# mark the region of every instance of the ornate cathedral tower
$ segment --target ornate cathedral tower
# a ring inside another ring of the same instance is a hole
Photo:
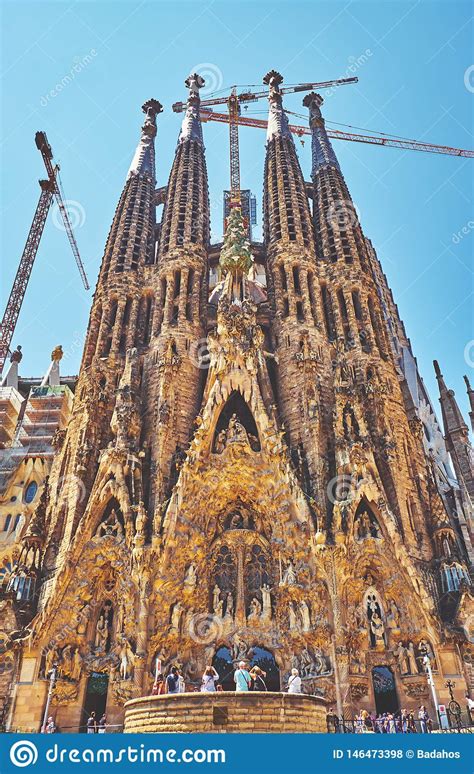
[[[256,282],[251,244],[240,208],[231,209],[220,255],[221,282],[208,291],[209,207],[205,154],[199,113],[202,79],[196,73],[187,78],[188,101],[168,184],[156,192],[154,146],[159,102],[147,101],[142,135],[110,231],[94,299],[72,415],[36,511],[22,537],[22,551],[10,577],[7,593],[36,586],[36,616],[30,621],[22,668],[32,684],[19,683],[13,725],[27,729],[41,721],[50,670],[56,663],[59,675],[52,706],[59,726],[77,728],[88,711],[107,712],[108,722],[122,723],[124,701],[151,693],[156,670],[181,666],[188,688],[199,689],[203,669],[212,662],[226,691],[234,688],[232,673],[241,658],[266,670],[268,689],[280,691],[294,668],[298,669],[305,692],[323,696],[349,718],[361,706],[383,712],[430,702],[422,658],[430,656],[440,700],[446,699],[445,676],[466,670],[469,610],[469,535],[466,492],[462,500],[441,489],[442,482],[422,439],[423,425],[402,360],[409,345],[375,256],[365,236],[325,128],[319,94],[306,96],[312,131],[312,184],[305,183],[282,104],[281,75],[272,70],[263,80],[269,87],[269,115],[264,174],[264,255],[267,283]],[[470,483],[467,429],[439,375],[446,432],[457,474]],[[165,201],[161,224],[154,222],[157,201]],[[171,703],[165,713],[173,728]]]

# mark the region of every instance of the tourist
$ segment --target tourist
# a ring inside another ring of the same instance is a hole
[[[244,692],[249,691],[251,683],[251,678],[249,673],[246,668],[245,662],[240,660],[238,667],[234,673],[234,681],[236,685],[236,692]]]
[[[96,719],[96,715],[95,711],[92,711],[87,721],[87,734],[96,733],[96,728],[97,724]]]
[[[330,708],[327,713],[326,717],[327,733],[339,733],[339,719],[333,708]]]
[[[220,684],[219,683],[216,687],[216,691],[219,692],[223,692],[223,690],[224,690],[222,685]]]
[[[413,711],[409,711],[408,714],[408,732],[411,733],[416,733],[417,730]]]
[[[474,699],[470,697],[470,696],[467,692],[465,695],[467,712],[470,723],[474,723]]]
[[[185,682],[184,677],[181,670],[178,670],[178,693],[184,693],[186,689],[185,686]]]
[[[408,714],[406,709],[402,709],[401,712],[400,720],[401,730],[402,733],[407,733],[408,731],[408,725],[409,721]]]
[[[107,723],[106,718],[106,714],[104,713],[101,717],[98,722],[98,726],[97,731],[100,735],[106,733],[106,727]]]
[[[419,709],[418,716],[420,723],[420,729],[422,733],[428,733],[429,728],[428,724],[430,720],[428,713],[424,705],[421,705]]]
[[[166,685],[163,673],[159,673],[156,677],[152,689],[152,695],[163,695],[166,691]]]
[[[291,674],[288,680],[288,693],[293,694],[302,694],[301,686],[302,688],[301,679],[299,675],[298,669],[294,668],[291,670]]]
[[[175,694],[179,693],[179,672],[176,666],[172,666],[168,675],[166,679],[166,688],[168,694]]]
[[[219,678],[218,674],[214,667],[211,665],[207,666],[202,676],[200,692],[216,692],[216,682]]]
[[[264,678],[266,677],[266,673],[258,666],[254,666],[250,672],[250,676],[252,681],[251,691],[267,691],[267,687]]]
[[[56,725],[52,716],[48,717],[47,723],[44,730],[44,733],[49,734],[56,733],[57,730]]]

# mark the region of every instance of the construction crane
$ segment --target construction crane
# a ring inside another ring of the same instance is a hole
[[[230,187],[231,195],[230,206],[240,207],[240,168],[238,130],[239,125],[249,126],[266,129],[268,124],[266,120],[255,119],[241,115],[240,104],[254,102],[269,95],[268,90],[248,90],[237,94],[237,87],[233,86],[230,95],[217,97],[201,101],[200,118],[202,122],[213,121],[229,124],[230,156]],[[332,129],[327,129],[329,138],[412,150],[470,158],[474,157],[474,151],[455,148],[385,135],[381,133],[378,135],[362,134]],[[325,89],[359,82],[357,77],[314,83],[303,83],[281,88],[279,91],[282,95],[291,93]],[[311,127],[289,124],[290,131],[300,137],[311,134]],[[213,112],[213,105],[228,104],[228,113]],[[172,107],[174,112],[183,112],[187,103],[175,102]]]
[[[470,158],[474,158],[474,151],[447,146],[428,143],[407,139],[393,137],[381,134],[380,135],[360,134],[331,129],[327,129],[327,133],[330,138],[390,147],[395,147],[412,150]],[[215,121],[222,123],[229,123],[229,114],[203,110],[200,116],[202,122]],[[237,119],[239,125],[248,126],[267,129],[268,124],[267,120],[255,119],[239,115]],[[290,131],[300,137],[304,135],[311,135],[311,127],[289,124]]]
[[[241,103],[255,102],[262,98],[268,97],[268,90],[254,90],[250,89],[239,94],[237,92],[237,86],[232,86],[230,95],[212,98],[200,102],[200,107],[209,107],[220,104],[228,104],[228,114],[215,114],[211,111],[201,111],[201,120],[213,120],[211,116],[225,116],[225,122],[229,124],[230,170],[230,207],[241,207],[240,170],[239,141],[238,130],[239,123],[249,125],[240,115],[240,107]],[[304,83],[281,88],[279,93],[284,94],[336,87],[359,82],[357,77],[346,78],[314,83]],[[186,102],[177,102],[172,105],[173,112],[183,112],[186,108]]]
[[[55,198],[84,286],[86,290],[90,288],[64,201],[59,175],[59,165],[53,165],[53,155],[51,147],[44,132],[37,132],[35,136],[35,142],[42,155],[49,179],[39,181],[41,191],[38,203],[6,307],[0,327],[0,375],[10,350],[10,346],[32,269],[53,197]]]

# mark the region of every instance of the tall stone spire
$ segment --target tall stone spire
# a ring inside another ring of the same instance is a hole
[[[199,90],[204,84],[204,79],[194,72],[186,79],[185,84],[189,91],[186,110],[178,140],[175,157],[170,175],[162,220],[159,253],[161,261],[170,260],[174,249],[179,249],[188,244],[208,248],[210,234],[208,184],[202,129],[199,117],[200,103]]]
[[[135,175],[149,175],[154,185],[155,183],[155,152],[154,141],[157,132],[156,123],[156,115],[162,111],[162,105],[156,100],[152,99],[145,102],[142,108],[146,115],[145,121],[142,127],[141,137],[134,156],[129,170],[128,177]]]
[[[306,95],[303,101],[303,105],[309,108],[310,118],[310,127],[312,131],[312,176],[314,177],[318,168],[325,166],[330,165],[336,168],[340,171],[340,167],[327,133],[325,126],[325,122],[322,116],[320,108],[323,102],[323,98],[315,92],[311,92],[310,94]]]
[[[474,391],[472,388],[468,377],[464,375],[464,380],[466,385],[470,406],[471,409],[469,413],[471,424],[472,430],[474,433]]]
[[[437,360],[433,361],[433,363],[439,388],[441,408],[447,448],[451,455],[456,475],[459,480],[464,482],[471,497],[474,497],[474,453],[469,440],[469,432],[455,397],[454,391],[447,388]]]
[[[276,354],[278,361],[277,380],[280,399],[280,414],[293,457],[298,460],[300,470],[305,470],[305,490],[312,496],[322,484],[316,456],[309,457],[311,438],[315,439],[320,431],[322,414],[316,415],[314,387],[309,387],[329,366],[329,352],[323,351],[322,320],[315,245],[306,188],[294,143],[282,105],[282,99],[279,87],[283,79],[279,73],[271,71],[262,79],[269,87],[269,113],[264,176],[264,233],[267,255],[267,277],[270,301],[275,314]]]
[[[136,320],[137,309],[132,310],[132,294],[140,291],[144,274],[138,270],[155,262],[156,216],[155,199],[155,157],[156,117],[162,110],[161,104],[156,99],[149,99],[142,107],[145,117],[138,146],[133,157],[108,236],[92,308],[84,356],[83,365],[89,366],[94,356],[104,357],[114,353],[124,356],[128,346],[133,346],[134,340],[133,324]]]

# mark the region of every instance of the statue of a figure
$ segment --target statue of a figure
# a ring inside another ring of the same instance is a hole
[[[227,439],[227,433],[225,429],[222,429],[218,434],[216,438],[215,445],[215,453],[221,454],[225,448]]]
[[[232,618],[233,617],[234,607],[234,603],[233,596],[231,592],[228,592],[226,599],[226,617],[228,617]]]
[[[401,675],[405,675],[409,673],[410,669],[409,670],[408,655],[407,650],[403,643],[399,642],[394,650],[394,654],[397,659],[399,670]]]
[[[421,639],[418,645],[418,651],[419,655],[418,658],[418,662],[423,666],[423,658],[425,655],[429,657],[432,671],[437,669],[436,660],[434,655],[433,650],[429,642],[425,639]]]
[[[71,677],[72,675],[73,662],[72,659],[73,657],[71,645],[66,645],[63,649],[61,656],[61,661],[60,670],[63,677]]]
[[[217,618],[221,618],[223,617],[223,613],[224,601],[220,598],[215,605],[213,611],[215,616],[219,617]]]
[[[220,589],[216,582],[213,591],[213,611],[215,612],[220,600]]]
[[[120,671],[120,676],[122,680],[127,680],[132,676],[135,657],[132,649],[127,639],[123,638],[122,642],[119,647]]]
[[[262,602],[262,618],[270,619],[272,614],[271,603],[271,599],[270,586],[267,584],[263,584],[261,588]]]
[[[249,650],[249,646],[236,634],[232,647],[232,656],[234,661],[239,661],[246,658]]]
[[[81,676],[81,668],[82,660],[79,649],[76,648],[73,656],[72,665],[71,678],[75,681],[79,681]]]
[[[183,608],[182,604],[178,600],[173,606],[171,614],[171,629],[176,632],[179,632],[180,628],[181,618],[182,618]]]
[[[197,574],[195,565],[192,562],[189,566],[186,572],[184,580],[184,584],[187,588],[191,590],[195,588],[197,581]]]
[[[147,514],[144,505],[145,504],[140,500],[137,510],[136,521],[135,525],[136,535],[144,536],[146,531],[147,519]]]
[[[355,630],[360,630],[365,629],[366,623],[365,615],[362,607],[363,606],[359,605],[352,609],[352,624]]]
[[[297,576],[295,568],[290,558],[288,561],[286,569],[283,575],[282,585],[295,585],[297,582]]]
[[[59,655],[56,647],[47,650],[45,658],[44,676],[47,678],[52,669],[54,665],[58,663],[59,659]]]
[[[394,600],[390,600],[389,612],[387,615],[387,625],[389,629],[394,630],[399,630],[400,626],[400,612]]]
[[[257,618],[260,616],[262,610],[262,606],[259,600],[255,597],[253,597],[250,603],[250,612],[248,616],[249,620]]]
[[[370,620],[370,630],[373,636],[375,646],[381,647],[385,647],[385,636],[384,638],[385,627],[381,617],[377,611],[374,611]]]
[[[371,524],[370,519],[368,512],[365,510],[358,515],[356,522],[356,538],[359,540],[363,540],[370,536],[371,532],[370,531]]]
[[[97,622],[96,629],[95,643],[95,647],[98,652],[105,652],[108,638],[109,634],[108,623],[106,618],[103,613],[101,613]]]
[[[313,666],[314,666],[312,657],[307,648],[306,647],[301,651],[300,660],[300,669],[301,675],[299,676],[306,677],[311,674]]]
[[[294,607],[294,603],[290,601],[288,606],[289,620],[289,628],[293,631],[297,629],[297,620],[295,611]]]
[[[311,628],[311,622],[310,613],[308,605],[304,599],[299,602],[299,611],[302,628],[302,632],[308,632]]]
[[[414,650],[414,645],[412,641],[410,641],[407,648],[407,652],[409,667],[410,674],[418,674],[418,667]]]
[[[242,443],[247,442],[248,444],[248,439],[247,432],[245,428],[238,418],[236,414],[233,414],[229,422],[227,436],[228,442],[238,442]]]
[[[123,529],[115,509],[112,509],[109,515],[106,520],[101,522],[98,528],[96,533],[99,537],[107,535],[111,535],[117,537],[119,540],[123,538]]]

